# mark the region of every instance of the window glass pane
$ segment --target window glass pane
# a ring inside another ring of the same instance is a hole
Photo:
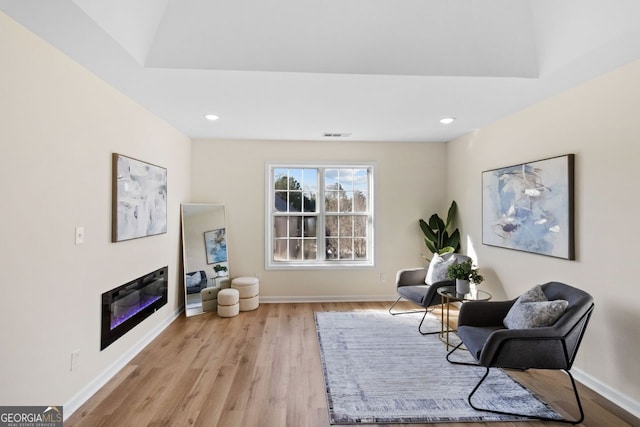
[[[342,237],[350,237],[353,235],[352,218],[351,216],[340,216],[339,219],[339,236]]]
[[[281,191],[276,191],[274,197],[274,208],[276,212],[287,212],[288,210],[288,199],[287,192]]]
[[[338,217],[336,216],[327,216],[325,219],[325,235],[328,237],[337,237],[339,228],[338,227]]]
[[[353,197],[353,211],[356,212],[366,212],[368,211],[367,206],[367,198],[366,194],[359,191],[355,191]]]
[[[340,238],[339,241],[339,258],[342,259],[352,259],[353,257],[353,253],[352,246],[353,240],[350,238]]]
[[[338,188],[338,169],[326,169],[324,174],[325,188],[325,189],[329,190],[333,189],[334,190]]]
[[[278,238],[287,237],[288,234],[287,229],[288,218],[286,217],[275,217],[274,220],[274,237]]]
[[[367,243],[366,239],[365,239],[358,238],[354,239],[354,258],[357,259],[362,260],[367,258],[367,247],[366,243]]]
[[[351,191],[353,188],[353,169],[340,169],[339,172],[339,181],[341,188],[342,189],[346,191]]]
[[[289,169],[289,190],[302,190],[302,182],[303,170],[301,169]]]
[[[290,192],[289,193],[289,211],[292,212],[302,212],[302,192],[298,191],[292,191]]]
[[[363,216],[355,216],[354,218],[353,216],[354,222],[353,235],[357,237],[366,237],[367,235],[367,217]]]
[[[300,217],[289,217],[289,231],[288,235],[290,238],[293,237],[302,237],[302,218]]]
[[[351,212],[352,210],[352,201],[353,193],[350,191],[342,191],[340,195],[340,203],[339,208],[340,212]]]
[[[289,242],[289,260],[301,260],[302,258],[302,252],[301,248],[302,244],[302,240],[300,239],[290,239]]]
[[[304,221],[303,236],[306,237],[316,237],[317,235],[316,230],[317,222],[317,218],[315,217],[304,217]]]
[[[317,259],[317,243],[316,239],[305,239],[304,242],[304,259],[313,260]]]
[[[317,169],[304,169],[303,174],[303,190],[312,192],[316,192],[319,190],[318,185],[318,173]]]
[[[328,260],[333,259],[337,259],[338,257],[338,239],[334,238],[327,238],[325,241],[326,259]]]
[[[287,254],[287,246],[288,240],[278,239],[274,241],[274,260],[281,261],[285,261],[288,259]]]
[[[277,168],[273,170],[274,182],[274,189],[279,190],[288,190],[288,169],[281,168]]]
[[[325,208],[326,212],[338,212],[338,204],[339,193],[336,191],[326,191],[325,196]]]
[[[306,212],[317,212],[317,192],[304,192],[303,195],[303,211]]]
[[[367,169],[353,169],[353,187],[354,191],[359,191],[364,193],[368,193],[368,174]]]

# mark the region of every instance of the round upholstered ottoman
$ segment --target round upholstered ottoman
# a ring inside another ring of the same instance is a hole
[[[202,306],[203,311],[215,311],[217,308],[217,298],[220,288],[214,287],[208,287],[203,289],[200,293],[201,294]]]
[[[238,290],[230,288],[222,289],[218,292],[218,301],[217,310],[218,316],[223,317],[231,317],[236,316],[239,312],[239,294]]]
[[[249,311],[257,309],[259,305],[259,280],[254,277],[237,277],[232,280],[231,285],[231,289],[237,289],[239,293],[239,311]]]

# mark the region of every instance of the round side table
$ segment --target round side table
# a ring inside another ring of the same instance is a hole
[[[492,298],[491,294],[482,290],[473,290],[469,293],[465,294],[456,293],[456,286],[445,286],[438,288],[437,292],[441,297],[441,331],[439,337],[445,343],[447,352],[450,346],[449,341],[449,332],[456,332],[456,329],[451,329],[449,325],[450,315],[450,303],[458,301],[462,303],[472,301],[487,301]],[[445,304],[446,306],[446,324],[445,321]]]

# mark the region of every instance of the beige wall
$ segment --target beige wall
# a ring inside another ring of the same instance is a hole
[[[287,300],[390,299],[395,295],[395,274],[398,269],[423,265],[424,261],[421,257],[424,247],[417,220],[428,216],[437,211],[444,216],[449,203],[445,198],[445,144],[353,142],[213,141],[202,140],[192,142],[192,202],[220,202],[226,205],[230,276],[247,275],[261,277],[261,299],[275,301]],[[367,269],[320,271],[285,271],[265,270],[265,162],[351,162],[375,162],[376,267]]]
[[[66,405],[80,400],[108,369],[118,364],[137,345],[174,316],[182,306],[183,294],[178,284],[180,251],[179,232],[179,205],[189,197],[190,140],[144,110],[56,50],[0,13],[0,143],[3,151],[0,157],[1,208],[0,285],[2,292],[0,303],[0,402],[4,405]],[[168,234],[111,244],[111,155],[117,152],[168,168]],[[100,297],[103,292],[165,265],[169,267],[169,303],[107,349],[100,351]],[[85,243],[76,247],[74,240],[75,225],[85,226]],[[81,349],[78,370],[70,372],[71,351]]]
[[[566,282],[589,292],[595,297],[596,308],[575,365],[585,380],[640,414],[640,371],[637,367],[637,359],[640,352],[640,311],[637,304],[635,271],[639,251],[634,246],[640,239],[640,228],[636,225],[640,205],[635,170],[640,159],[640,120],[640,62],[636,62],[448,144],[448,194],[462,205],[460,223],[466,250],[476,253],[480,267],[489,274],[485,286],[496,294],[512,298],[536,284],[554,280]],[[568,261],[481,245],[481,171],[568,153],[576,153],[576,261]]]

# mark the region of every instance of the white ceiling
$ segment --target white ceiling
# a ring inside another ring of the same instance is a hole
[[[301,140],[323,140],[325,133],[351,133],[345,140],[446,142],[601,74],[640,58],[640,0],[56,0],[0,0],[0,9],[155,114],[193,138]],[[458,119],[450,126],[439,124],[439,118],[453,115]],[[202,118],[207,112],[221,116],[213,123]]]

